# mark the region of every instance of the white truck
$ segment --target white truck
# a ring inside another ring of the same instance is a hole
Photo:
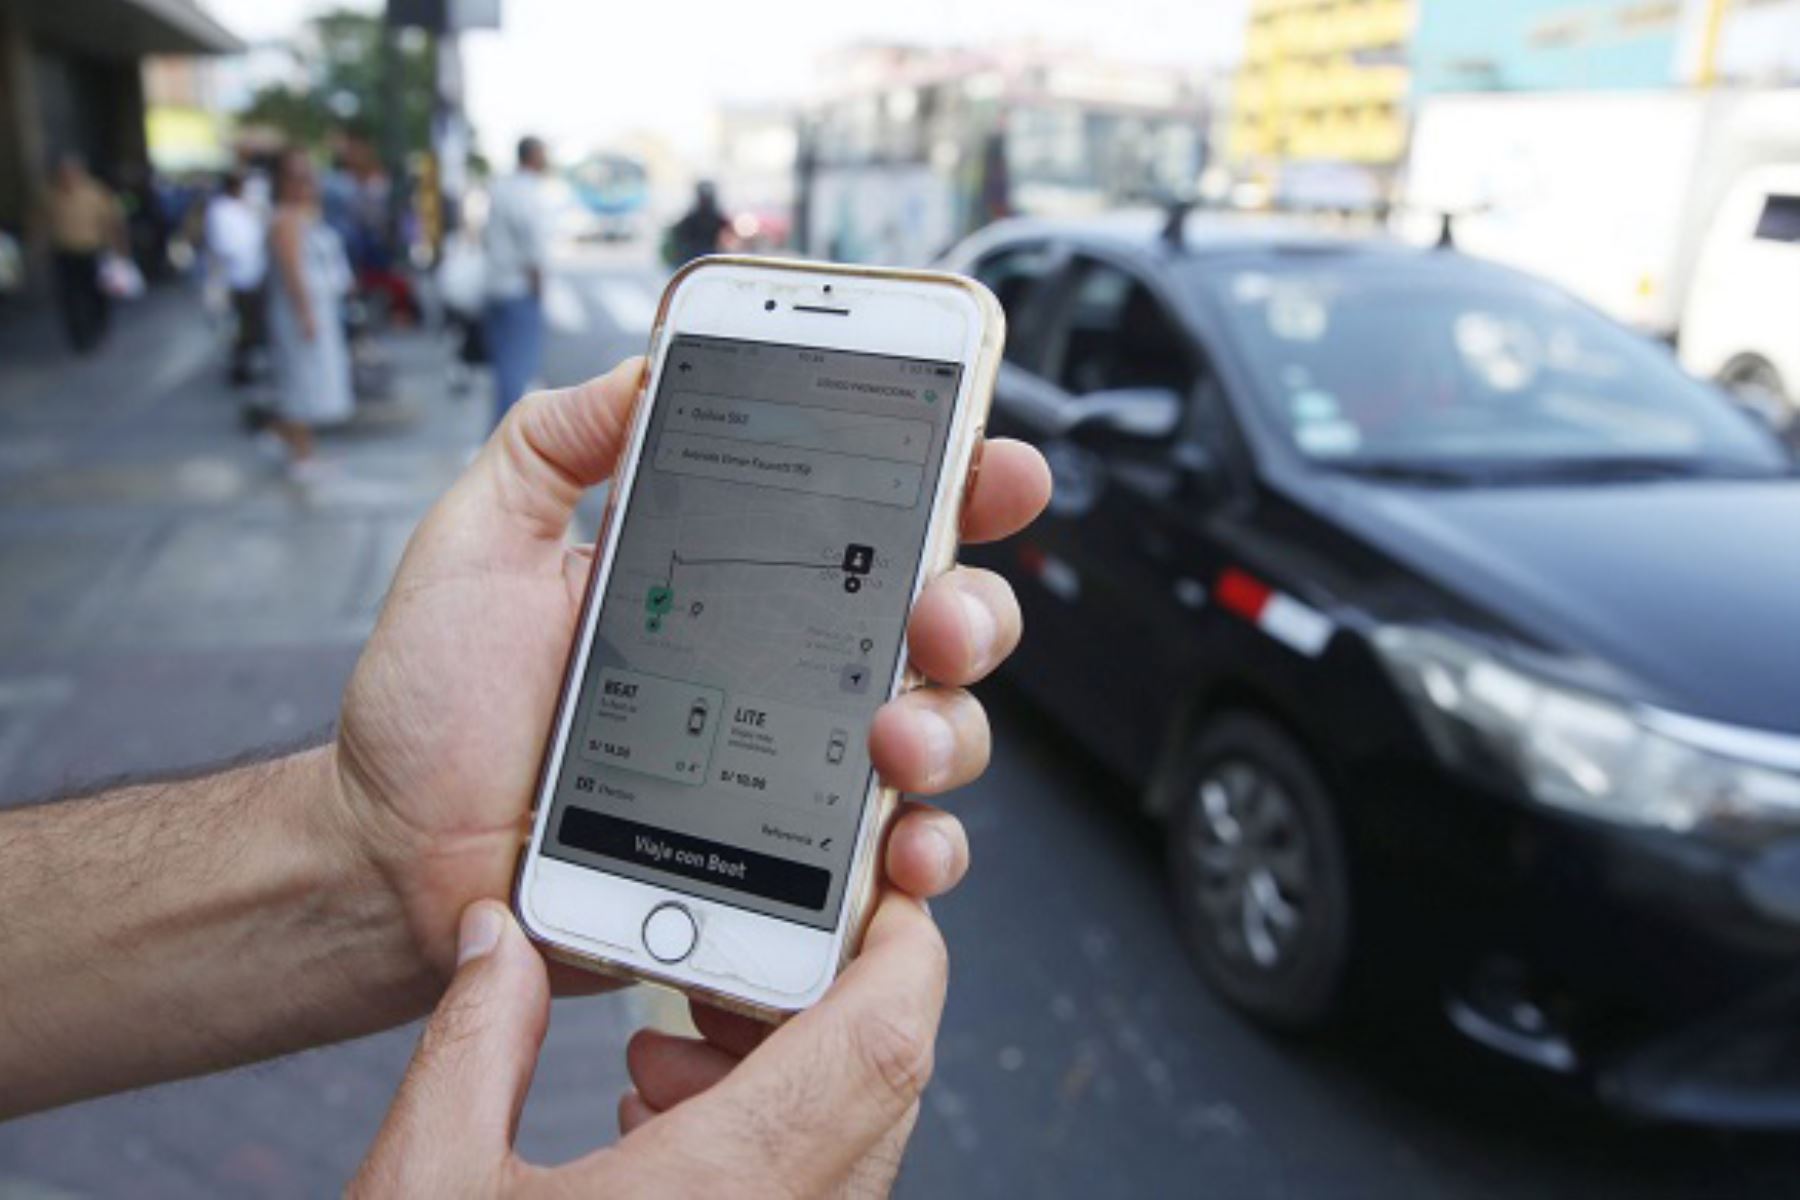
[[[1754,396],[1800,406],[1800,169],[1800,89],[1716,90],[1447,94],[1424,99],[1416,116],[1399,217],[1414,229],[1448,212],[1457,247],[1556,281],[1626,323],[1677,345],[1688,369]]]

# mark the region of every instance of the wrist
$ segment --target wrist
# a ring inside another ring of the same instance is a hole
[[[0,1042],[0,1116],[175,1077],[211,1071],[389,1028],[425,1012],[442,986],[438,977],[423,967],[394,891],[371,866],[346,821],[332,746],[207,776],[145,783],[86,798],[0,814],[0,973],[0,1028],[22,1033]]]
[[[341,917],[353,924],[384,964],[380,974],[397,1005],[392,1024],[427,1013],[440,996],[446,976],[430,959],[413,924],[401,873],[393,868],[413,850],[404,831],[382,827],[336,740],[295,758],[308,777],[306,792],[314,800],[306,806],[304,835],[317,850],[328,886],[340,901]]]

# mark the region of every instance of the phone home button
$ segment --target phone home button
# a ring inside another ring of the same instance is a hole
[[[685,905],[670,900],[657,906],[646,917],[642,930],[642,939],[646,950],[657,961],[667,964],[679,963],[691,955],[697,940],[697,923]]]

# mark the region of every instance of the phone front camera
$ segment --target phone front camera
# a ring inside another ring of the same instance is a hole
[[[766,300],[764,305],[765,311],[774,311],[777,306],[777,302],[771,299],[770,300]]]

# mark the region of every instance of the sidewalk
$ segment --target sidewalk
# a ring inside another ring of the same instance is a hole
[[[326,724],[356,646],[365,638],[412,524],[454,475],[484,430],[479,401],[445,399],[437,350],[419,335],[394,343],[402,403],[418,411],[418,421],[401,431],[346,433],[324,442],[324,454],[344,464],[347,479],[309,495],[287,482],[238,427],[238,397],[222,383],[217,337],[186,293],[166,290],[123,312],[114,338],[93,359],[75,359],[51,339],[0,356],[0,728],[0,797],[15,798],[75,788],[116,773],[166,769],[292,740]]]
[[[445,349],[423,333],[389,339],[403,421],[388,412],[321,441],[321,456],[341,464],[347,478],[309,492],[290,484],[240,429],[237,396],[225,384],[219,339],[190,293],[166,288],[120,311],[111,340],[90,360],[67,355],[47,319],[0,328],[0,807],[124,776],[166,771],[299,743],[323,734],[412,527],[487,431],[486,382],[455,398],[444,384]],[[417,1036],[404,1030],[240,1073],[89,1104],[0,1127],[0,1195],[130,1194],[147,1197],[240,1194],[312,1196],[337,1191],[364,1152]],[[610,999],[562,1008],[523,1133],[525,1147],[552,1159],[589,1149],[609,1132],[623,1079],[622,1043],[640,1014],[637,1000]]]

